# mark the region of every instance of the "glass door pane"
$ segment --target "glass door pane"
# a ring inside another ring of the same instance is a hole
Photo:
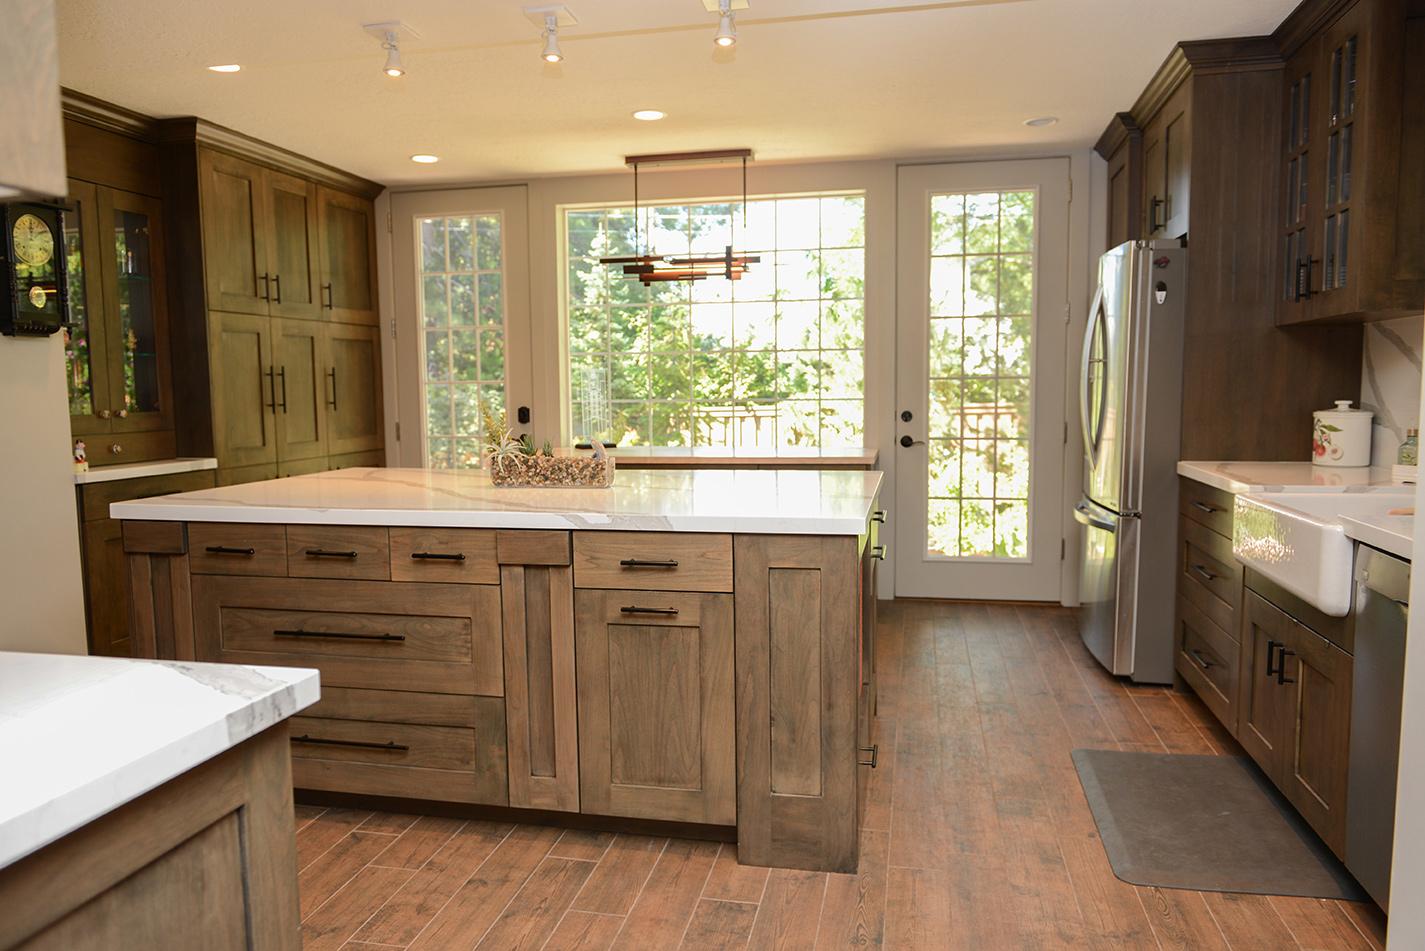
[[[84,231],[93,208],[94,187],[78,183],[71,183],[72,198],[64,213],[64,241],[69,299],[68,321],[64,331],[65,337],[66,371],[71,417],[94,417],[98,410],[95,397],[95,377],[92,356],[97,347],[91,337],[91,304],[88,291],[88,268],[96,263],[86,260]],[[102,299],[91,302],[97,315],[102,313]]]
[[[115,264],[119,339],[118,344],[122,387],[118,407],[127,413],[156,412],[160,409],[158,351],[159,345],[154,280],[154,259],[150,215],[116,207],[113,220],[113,247]]]

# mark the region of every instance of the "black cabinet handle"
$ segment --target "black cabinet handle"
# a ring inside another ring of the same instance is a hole
[[[1209,582],[1217,580],[1219,576],[1207,570],[1205,566],[1198,564],[1191,565],[1191,570],[1203,578],[1204,580]]]
[[[296,743],[315,744],[390,751],[402,752],[410,750],[410,746],[390,741],[383,743],[364,741],[357,741],[318,737],[306,734],[291,737],[291,742]]]
[[[1293,299],[1295,303],[1305,300],[1310,300],[1314,293],[1312,286],[1315,260],[1309,257],[1305,259],[1298,259],[1296,263],[1296,279]]]
[[[265,272],[257,276],[263,285],[262,293],[258,296],[263,300],[270,300],[270,275]]]
[[[625,606],[620,608],[620,612],[625,615],[644,614],[671,616],[676,616],[680,612],[675,608],[642,607],[643,606]]]
[[[344,551],[330,550],[318,548],[310,548],[305,550],[305,554],[309,557],[327,557],[351,559],[356,559],[359,553],[355,551]]]
[[[1207,514],[1213,514],[1220,510],[1216,507],[1196,500],[1191,503],[1194,507]]]
[[[212,545],[205,548],[206,553],[219,554],[249,556],[255,555],[255,549],[250,547],[235,547],[220,545]]]
[[[280,281],[280,275],[273,274],[272,279],[272,283],[274,290],[274,295],[272,299],[273,303],[281,304]]]
[[[878,560],[885,560],[886,556],[886,546],[882,545],[872,546],[871,553],[872,557]]]
[[[673,559],[659,560],[648,560],[632,558],[623,559],[619,562],[620,566],[626,568],[659,568],[668,569],[679,567],[679,562]]]
[[[278,629],[273,631],[274,636],[283,637],[358,640],[363,640],[387,642],[404,642],[407,636],[400,634],[384,633],[376,634]]]
[[[869,760],[864,760],[858,759],[858,765],[869,767],[873,769],[877,768],[878,760],[878,744],[873,744],[871,747],[859,747],[859,752],[871,754]]]
[[[269,367],[265,372],[268,382],[269,387],[270,401],[266,404],[267,408],[275,413],[277,406],[277,401],[275,375],[275,367]]]
[[[1285,677],[1285,661],[1288,656],[1296,656],[1296,652],[1286,649],[1285,645],[1279,645],[1279,649],[1278,666],[1276,671],[1277,683],[1280,685],[1295,684],[1297,680]]]
[[[323,297],[322,307],[329,310],[333,309],[332,284],[326,283],[321,286]]]
[[[327,405],[335,412],[337,409],[337,388],[336,367],[328,368],[327,375],[330,381],[331,389],[331,395]]]
[[[1203,670],[1207,670],[1216,665],[1204,657],[1202,653],[1199,649],[1193,648],[1189,650],[1190,656],[1196,661]]]
[[[1266,659],[1267,665],[1265,676],[1269,678],[1277,675],[1276,664],[1275,665],[1274,654],[1279,647],[1284,649],[1284,645],[1273,640],[1267,641],[1267,655]]]
[[[1158,214],[1159,210],[1166,208],[1167,202],[1163,199],[1153,196],[1150,202],[1150,213],[1149,230],[1150,234],[1154,233],[1162,229],[1166,226],[1166,219],[1160,222]]]
[[[412,552],[411,557],[414,560],[443,561],[449,561],[462,562],[466,560],[465,553]]]
[[[277,373],[281,381],[281,389],[280,406],[281,410],[285,415],[288,411],[287,398],[287,389],[285,371],[285,366],[278,368]]]
[[[871,520],[875,522],[884,524],[887,519],[887,513],[883,510],[877,510],[871,514]]]

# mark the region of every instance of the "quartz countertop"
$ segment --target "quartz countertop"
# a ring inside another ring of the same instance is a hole
[[[493,486],[485,473],[477,470],[355,468],[114,503],[109,512],[116,519],[433,527],[718,532],[769,534],[857,535],[863,533],[881,485],[882,473],[873,471],[674,469],[618,470],[611,488],[503,488]]]
[[[79,484],[89,484],[145,477],[217,469],[217,459],[212,457],[182,457],[172,459],[91,467],[88,471],[74,473],[74,483]]]
[[[1408,560],[1413,559],[1414,515],[1381,515],[1377,516],[1341,516],[1340,521],[1347,536],[1359,542]]]
[[[704,465],[791,466],[813,468],[817,466],[874,466],[879,458],[875,448],[857,447],[821,448],[789,447],[769,450],[759,449],[712,447],[656,447],[640,446],[609,449],[610,455],[640,466],[678,468]]]
[[[59,655],[0,652],[0,763],[4,764],[0,793],[0,869],[231,748],[316,702],[320,696],[316,670]]]
[[[1182,461],[1177,464],[1177,474],[1233,494],[1241,494],[1274,491],[1339,491],[1401,485],[1393,481],[1390,467],[1371,467],[1349,468],[1316,466],[1305,462],[1209,461]]]

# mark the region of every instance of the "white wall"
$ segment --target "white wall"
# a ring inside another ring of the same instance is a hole
[[[1422,339],[1425,335],[1425,317],[1420,316],[1367,324],[1364,330],[1363,367],[1360,406],[1375,413],[1372,447],[1372,464],[1389,466],[1395,462],[1398,448],[1408,429],[1419,427],[1422,372]]]
[[[0,404],[6,408],[0,416],[0,483],[5,494],[0,506],[0,638],[0,649],[82,654],[86,652],[85,624],[62,335],[42,339],[0,337]]]

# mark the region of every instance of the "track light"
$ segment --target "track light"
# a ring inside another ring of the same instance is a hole
[[[556,64],[562,62],[563,56],[558,43],[558,16],[552,12],[545,15],[544,46],[541,56],[546,63]]]
[[[717,46],[724,48],[729,48],[735,45],[737,41],[737,34],[734,15],[731,9],[731,0],[719,0],[719,26],[714,41]]]
[[[388,77],[398,78],[406,74],[401,62],[397,36],[396,32],[387,32],[381,47],[387,51],[387,58],[383,70]]]

